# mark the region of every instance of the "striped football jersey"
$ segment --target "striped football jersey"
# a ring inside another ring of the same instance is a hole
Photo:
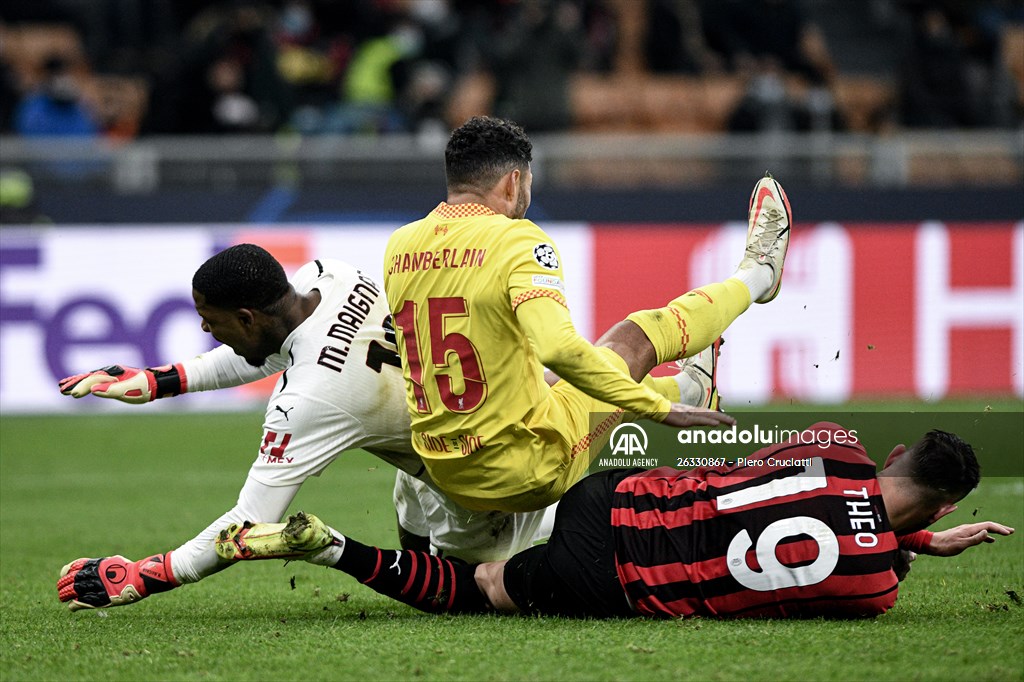
[[[666,468],[656,469],[624,479],[616,488],[611,513],[619,578],[634,608],[641,614],[660,616],[772,617],[867,616],[883,613],[896,601],[898,581],[892,567],[898,544],[887,517],[876,476],[876,467],[852,432],[822,421],[792,440],[759,450],[744,461],[721,467],[682,471]]]

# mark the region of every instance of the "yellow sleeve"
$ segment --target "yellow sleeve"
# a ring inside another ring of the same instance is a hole
[[[638,383],[607,360],[588,342],[575,331],[567,308],[555,298],[541,296],[521,302],[515,309],[518,320],[534,346],[541,363],[582,391],[593,397],[644,417],[661,420],[670,408],[671,402],[648,387]]]
[[[507,277],[509,299],[514,311],[522,302],[539,297],[546,297],[558,302],[563,306],[567,306],[560,255],[554,241],[536,225],[529,221],[523,220],[516,223],[514,229],[509,229],[504,236],[503,251],[508,269]]]

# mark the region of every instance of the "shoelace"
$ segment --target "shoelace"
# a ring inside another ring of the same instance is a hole
[[[760,262],[764,262],[774,251],[784,233],[790,228],[787,224],[784,228],[780,223],[786,216],[783,212],[775,208],[766,208],[762,210],[763,228],[755,242],[747,246],[746,253]]]
[[[709,380],[711,379],[711,374],[706,370],[698,365],[696,358],[700,357],[701,353],[697,355],[690,358],[676,360],[672,363],[675,367],[677,371],[698,372]],[[702,352],[711,352],[710,348]]]

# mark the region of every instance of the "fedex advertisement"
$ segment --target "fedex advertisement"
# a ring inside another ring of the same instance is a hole
[[[754,305],[727,330],[720,368],[720,390],[727,404],[740,405],[782,401],[833,403],[856,399],[904,397],[930,400],[973,395],[1024,397],[1024,223],[796,224],[780,296],[769,305]],[[0,412],[28,413],[124,410],[116,401],[67,399],[56,391],[59,378],[112,364],[153,366],[182,360],[212,348],[213,339],[201,331],[191,298],[191,275],[209,256],[232,244],[253,241],[272,252],[290,274],[318,256],[343,259],[380,281],[386,240],[397,224],[348,224],[336,225],[266,226],[240,225],[80,226],[5,228],[0,232]],[[570,307],[578,330],[592,340],[633,310],[660,306],[689,289],[730,276],[743,252],[745,223],[640,225],[555,223],[542,225],[561,250]],[[262,405],[273,380],[245,387],[154,402],[148,410],[252,409]]]

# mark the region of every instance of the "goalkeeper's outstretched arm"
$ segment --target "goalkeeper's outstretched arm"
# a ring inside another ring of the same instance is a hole
[[[123,365],[112,365],[62,379],[59,383],[59,389],[62,394],[78,398],[93,395],[104,398],[109,398],[132,404],[147,403],[159,398],[171,397],[187,391],[187,376],[181,364],[141,369]]]
[[[140,404],[189,392],[206,391],[232,387],[256,381],[286,368],[288,359],[281,352],[269,357],[262,367],[252,367],[228,346],[222,345],[184,362],[159,367],[139,368],[116,364],[61,379],[58,386],[62,394],[80,398],[90,395],[117,400],[132,404]]]
[[[226,525],[253,519],[274,522],[280,520],[301,486],[297,484],[285,486],[268,486],[248,477],[235,506],[212,523],[194,538],[174,550],[150,556],[138,561],[131,561],[120,555],[95,558],[81,558],[63,566],[57,584],[59,600],[68,604],[70,610],[105,608],[130,604],[156,593],[171,590],[184,584],[196,582],[225,568],[232,564],[219,558],[215,550],[214,541],[217,532]]]

